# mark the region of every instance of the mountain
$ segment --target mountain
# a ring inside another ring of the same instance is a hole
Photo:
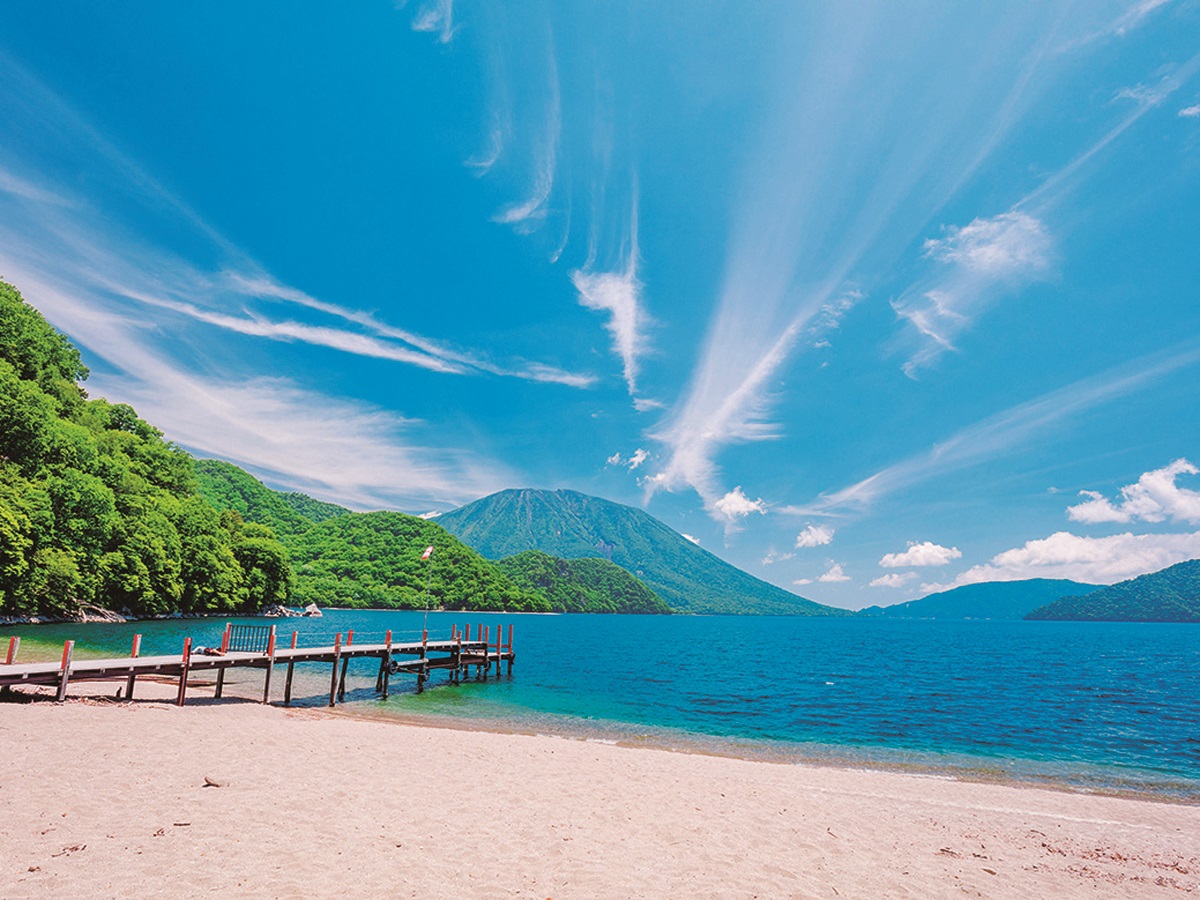
[[[502,491],[436,517],[437,522],[489,559],[499,559],[534,549],[569,560],[600,557],[612,562],[641,579],[674,609],[696,613],[822,615],[849,615],[845,611],[821,605],[760,580],[723,561],[641,510],[573,491],[557,490],[510,489]]]
[[[295,577],[294,602],[361,608],[429,608],[550,612],[552,608],[543,596],[516,586],[504,573],[438,525],[427,520],[397,512],[373,512],[341,515],[316,524],[289,544]],[[423,560],[422,553],[427,546],[435,547],[431,559]]]
[[[663,614],[672,612],[668,605],[635,576],[605,559],[597,558],[584,558],[568,561],[534,549],[498,561],[495,565],[519,587],[541,594],[555,611],[569,612]]]
[[[1156,622],[1200,622],[1200,559],[1192,559],[1159,571],[1095,590],[1085,596],[1066,596],[1033,610],[1025,618],[1041,620]]]
[[[348,514],[351,510],[333,503],[321,501],[299,492],[276,493],[279,498],[296,512],[313,523],[318,523],[337,516]]]
[[[270,489],[243,469],[224,461],[212,459],[197,459],[194,465],[201,495],[219,510],[234,510],[247,521],[268,525],[284,543],[311,528],[314,522],[301,514],[278,493]]]
[[[1080,594],[1094,590],[1095,586],[1068,580],[1032,579],[1023,581],[995,582],[972,584],[929,595],[920,599],[884,607],[874,606],[862,610],[857,614],[866,617],[976,619],[1021,619],[1036,608],[1070,594]]]

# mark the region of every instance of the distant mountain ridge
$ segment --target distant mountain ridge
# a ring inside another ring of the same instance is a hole
[[[861,610],[858,614],[865,617],[911,618],[982,619],[1021,619],[1034,610],[1050,602],[1071,594],[1082,594],[1094,590],[1096,586],[1063,579],[1031,579],[1022,581],[990,582],[966,585],[886,607],[874,606]]]
[[[1144,575],[1095,590],[1083,596],[1065,596],[1030,612],[1026,618],[1034,620],[1157,622],[1187,623],[1200,621],[1200,559],[1193,559]]]
[[[641,579],[674,609],[697,613],[817,615],[849,615],[847,611],[818,604],[754,577],[716,557],[641,510],[570,490],[507,489],[436,517],[435,521],[487,558],[500,559],[534,549],[569,560],[592,557],[605,558]]]

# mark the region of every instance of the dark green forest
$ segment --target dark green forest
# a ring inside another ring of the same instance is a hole
[[[90,605],[136,614],[245,612],[288,599],[292,577],[286,551],[268,526],[247,522],[234,511],[220,512],[199,495],[192,457],[139,417],[130,406],[89,399],[81,385],[89,375],[76,348],[23,299],[15,287],[0,280],[0,614],[71,617]]]
[[[1200,622],[1200,560],[1188,560],[1158,571],[1095,590],[1082,596],[1066,596],[1033,610],[1025,618],[1035,620],[1172,622]]]
[[[663,614],[672,612],[666,603],[634,576],[607,560],[596,558],[584,558],[567,561],[534,549],[501,560],[495,565],[519,586],[544,596],[553,610],[566,612]]]

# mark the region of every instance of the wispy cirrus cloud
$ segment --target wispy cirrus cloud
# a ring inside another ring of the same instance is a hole
[[[413,19],[411,28],[415,31],[435,34],[439,43],[446,44],[451,42],[455,33],[453,10],[453,0],[432,0],[419,7]]]
[[[1200,104],[1196,104],[1188,107],[1181,108],[1178,113],[1178,117],[1191,118],[1195,118],[1200,117]]]
[[[927,340],[903,365],[904,372],[912,377],[944,352],[953,349],[957,336],[972,325],[979,312],[994,300],[998,291],[1043,278],[1050,271],[1052,241],[1043,222],[1024,212],[1013,210],[988,219],[976,219],[965,226],[947,228],[944,236],[925,240],[924,255],[939,264],[939,270],[930,280],[910,289],[891,303],[897,315],[906,320]]]
[[[493,221],[511,226],[520,233],[527,234],[537,230],[544,224],[549,212],[549,204],[554,190],[559,164],[559,150],[562,137],[562,122],[561,99],[557,65],[552,42],[548,42],[546,75],[547,93],[542,119],[541,133],[533,142],[531,183],[524,199],[509,204],[495,214]]]
[[[746,168],[737,184],[723,278],[701,355],[683,395],[652,434],[669,449],[660,468],[646,484],[649,491],[693,488],[711,511],[723,491],[717,457],[729,444],[778,438],[780,431],[772,417],[782,370],[802,350],[823,344],[824,337],[802,338],[843,313],[848,284],[861,282],[861,272],[891,267],[952,193],[968,180],[1018,120],[1044,82],[1036,76],[1054,62],[1045,35],[1058,30],[1058,11],[1025,12],[1004,18],[1003,28],[971,32],[1004,33],[1009,54],[1026,62],[1015,74],[996,79],[981,69],[979,48],[964,44],[948,50],[910,20],[881,8],[865,23],[847,7],[832,6],[805,14],[802,48],[791,41],[777,81],[787,89],[771,107],[762,143],[746,154]],[[958,246],[966,261],[967,239],[988,227],[981,221],[965,227]],[[998,221],[1011,246],[1024,221]],[[913,128],[907,118],[916,103],[929,127]],[[964,71],[973,73],[972,91],[958,91]],[[900,39],[910,50],[901,57],[887,52]],[[859,175],[863,170],[874,173],[866,189]]]
[[[862,513],[886,496],[948,473],[985,462],[1055,428],[1067,427],[1071,416],[1151,387],[1167,376],[1200,363],[1200,341],[1192,340],[1156,354],[1149,355],[1082,380],[996,414],[963,429],[926,451],[909,457],[847,487],[822,494],[809,503],[779,507],[781,513],[806,516],[844,516]]]
[[[1068,519],[1086,524],[1093,524],[1109,522],[1128,523],[1139,520],[1154,523],[1167,521],[1200,524],[1200,492],[1179,486],[1176,482],[1180,476],[1200,474],[1200,469],[1182,457],[1163,468],[1143,473],[1136,483],[1121,488],[1121,499],[1114,503],[1096,491],[1082,491],[1081,495],[1090,499],[1067,509]]]
[[[638,199],[635,187],[627,241],[621,255],[623,259],[615,271],[590,271],[591,259],[586,267],[571,271],[571,279],[578,293],[578,301],[584,307],[609,314],[605,327],[612,337],[614,351],[622,359],[623,374],[630,396],[636,396],[639,361],[647,346],[646,328],[649,320],[644,308],[641,283],[638,278],[639,251],[638,246]]]

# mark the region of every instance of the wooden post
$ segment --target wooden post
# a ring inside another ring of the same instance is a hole
[[[131,650],[131,659],[139,658],[142,635],[138,633],[134,635]],[[126,688],[126,700],[133,700],[134,689],[136,678],[136,674],[132,673],[128,676]]]
[[[427,655],[427,646],[428,634],[427,630],[423,630],[422,637],[422,642],[419,659],[423,662],[418,671],[417,692],[419,694],[423,692],[424,684],[428,676],[428,665],[426,661]]]
[[[190,659],[192,643],[192,637],[186,637],[184,643],[178,694],[176,704],[183,707],[185,700],[187,680],[190,667]]]
[[[217,672],[216,684],[214,692],[214,699],[220,699],[223,694],[223,685],[226,673],[226,667],[220,667]],[[223,634],[221,644],[221,649],[222,655],[226,654],[229,650],[231,641],[232,627],[232,623],[227,622]]]
[[[20,638],[15,636],[10,637],[5,664],[10,665],[15,664],[20,643]]]
[[[385,644],[386,650],[382,667],[382,699],[387,700],[389,695],[391,651],[392,645],[392,632],[389,628],[386,633],[385,638]]]
[[[266,672],[265,671],[263,704],[269,704],[271,676],[272,677],[275,656],[276,640],[276,626],[272,625],[271,628],[268,642]]]
[[[330,692],[329,697],[329,706],[333,707],[335,703],[337,684],[338,669],[340,658],[341,638],[341,634],[338,632],[335,638],[334,652],[334,656],[332,668]]]
[[[490,670],[488,654],[490,642],[490,625],[486,626],[481,625],[479,635],[483,645],[482,650],[482,655],[483,663],[481,669],[485,681]]]
[[[513,625],[510,623],[508,627],[508,633],[507,650],[508,654],[507,665],[507,673],[511,676],[512,672],[514,658],[513,651]]]
[[[350,647],[353,643],[354,633],[353,629],[350,629],[347,636],[346,647]]]
[[[61,678],[56,698],[57,703],[65,700],[69,679],[69,675],[75,641],[68,640],[64,642],[63,652],[61,662]]]
[[[453,656],[454,666],[452,670],[454,682],[457,684],[460,683],[461,667],[461,656],[462,634],[455,625],[455,645],[452,652]]]
[[[295,663],[294,658],[289,658],[288,671],[285,686],[285,706],[289,706],[291,701],[292,687]],[[293,650],[297,647],[297,630],[292,632],[290,647]]]
[[[345,685],[350,657],[346,656],[342,661],[341,675],[338,690],[338,701],[344,700],[345,692]]]

